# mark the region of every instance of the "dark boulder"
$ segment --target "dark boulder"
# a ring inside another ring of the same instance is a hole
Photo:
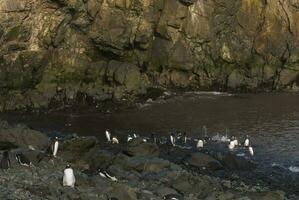
[[[62,148],[64,151],[68,151],[74,153],[82,153],[87,152],[92,148],[98,143],[98,141],[96,137],[77,137],[79,138],[74,138],[70,140],[65,141]]]
[[[222,161],[221,161],[225,167],[231,170],[251,170],[255,168],[256,167],[256,163],[253,162],[244,158],[245,157],[239,157],[235,155],[231,154],[226,154],[228,155],[225,155]]]
[[[170,162],[159,158],[154,158],[142,156],[129,157],[123,154],[120,154],[114,159],[113,164],[116,165],[122,169],[128,171],[147,172],[158,172],[166,168],[170,167]]]
[[[93,147],[89,152],[85,154],[83,158],[89,166],[91,170],[104,169],[108,168],[111,163],[112,163],[114,158],[115,158],[115,155],[109,151],[105,150],[102,150],[96,147]]]
[[[49,143],[49,139],[46,135],[42,133],[28,128],[24,126],[18,126],[16,127],[6,128],[0,129],[0,149],[2,150],[16,148],[20,147],[21,148],[27,148],[30,146],[36,149],[43,149],[47,147]]]
[[[224,169],[223,165],[218,161],[212,157],[208,155],[198,152],[190,155],[186,160],[186,162],[192,166],[200,168],[204,168],[210,170],[219,170]]]
[[[130,156],[143,156],[156,157],[158,156],[160,152],[159,148],[156,144],[143,142],[142,138],[138,138],[136,139],[135,139],[129,143],[124,153]]]

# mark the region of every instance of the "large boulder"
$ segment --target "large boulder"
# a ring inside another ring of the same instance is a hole
[[[1,150],[15,148],[19,147],[20,148],[27,148],[31,146],[36,149],[45,149],[49,144],[49,139],[46,135],[42,133],[28,128],[24,126],[15,126],[17,127],[1,128],[0,131],[0,148]]]
[[[202,169],[215,170],[219,170],[224,169],[223,165],[218,161],[210,156],[199,152],[189,155],[191,156],[187,158],[186,161],[189,165]]]
[[[142,138],[139,138],[135,139],[129,143],[124,153],[130,156],[143,156],[154,157],[159,156],[160,151],[158,146],[155,144],[151,143],[143,142]]]
[[[101,148],[94,147],[88,152],[84,155],[83,159],[88,163],[91,170],[104,169],[108,168],[111,164],[113,160],[115,157],[115,155],[109,151],[100,149]]]
[[[241,157],[231,154],[226,154],[221,161],[226,168],[233,170],[251,170],[255,168],[256,166],[257,165],[253,162],[244,158],[245,157]]]
[[[115,159],[114,158],[113,165],[115,165],[126,171],[136,171],[141,173],[142,172],[158,172],[166,168],[169,168],[170,166],[170,162],[159,158],[154,158],[142,156],[129,157],[123,154],[119,154]]]
[[[92,148],[98,143],[98,141],[96,137],[88,136],[90,137],[80,137],[74,138],[70,140],[65,141],[62,147],[62,148],[64,151],[68,151],[74,153],[82,153],[87,152]]]

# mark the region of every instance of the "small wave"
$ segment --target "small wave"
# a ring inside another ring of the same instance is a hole
[[[295,166],[290,166],[289,169],[290,171],[295,173],[299,173],[299,167]]]
[[[245,153],[241,153],[243,152],[235,154],[239,157],[244,157],[245,155]]]
[[[214,141],[225,142],[230,142],[230,138],[227,136],[222,135],[218,134],[212,137],[213,142]]]
[[[299,167],[295,166],[291,166],[287,168],[288,167],[286,167],[281,164],[275,163],[275,162],[270,165],[273,167],[278,167],[285,170],[288,170],[294,173],[299,173]]]
[[[203,95],[207,95],[222,96],[232,96],[232,94],[224,92],[214,91],[194,91],[190,92],[187,92],[188,95],[188,93],[190,94]]]

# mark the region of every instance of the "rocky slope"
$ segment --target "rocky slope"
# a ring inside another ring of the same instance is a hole
[[[0,74],[1,110],[6,110],[29,107],[40,108],[60,104],[72,104],[76,99],[98,101],[129,98],[146,93],[148,88],[165,87],[248,91],[282,89],[297,89],[299,64],[299,28],[298,24],[299,4],[296,0],[279,0],[275,1],[259,0],[13,0],[0,0]]]
[[[252,200],[256,199],[267,200],[299,199],[295,196],[289,197],[283,192],[260,185],[260,181],[257,177],[254,184],[246,184],[236,174],[225,179],[218,178],[210,175],[204,175],[203,171],[210,171],[212,175],[216,175],[216,170],[223,170],[223,166],[216,160],[210,156],[199,152],[193,154],[185,161],[194,167],[190,170],[186,164],[170,162],[163,153],[165,147],[150,143],[145,143],[137,139],[127,143],[118,145],[104,144],[94,137],[73,137],[60,135],[60,144],[57,158],[47,156],[39,162],[44,149],[47,145],[48,138],[42,133],[33,130],[21,125],[11,126],[4,122],[0,121],[0,135],[3,139],[0,144],[1,152],[8,149],[11,161],[11,169],[1,170],[0,177],[0,199],[30,199],[34,200],[47,199],[66,199],[87,200],[93,199],[108,200],[127,200],[170,199],[170,194],[180,200],[216,199],[221,200]],[[76,177],[75,189],[62,186],[63,169],[70,162]],[[19,165],[13,157],[19,151],[29,158],[33,165],[29,167]],[[184,153],[170,146],[171,151],[166,155],[176,159]],[[112,176],[116,177],[117,181],[113,181],[100,175],[98,170],[107,172]],[[235,163],[235,166],[241,166],[249,162],[242,160],[242,164]],[[225,165],[226,170],[232,170],[229,165]],[[38,134],[40,140],[35,140]],[[27,142],[21,138],[28,138]],[[215,168],[216,164],[221,167]]]

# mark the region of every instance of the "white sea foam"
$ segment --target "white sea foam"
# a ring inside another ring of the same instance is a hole
[[[288,168],[291,172],[298,173],[299,173],[299,167],[295,166],[291,166]]]
[[[244,157],[245,155],[245,153],[241,153],[243,152],[235,154],[239,157]]]
[[[188,93],[191,94],[202,95],[206,95],[221,96],[232,96],[232,94],[224,92],[214,91],[194,91],[190,92],[186,92],[188,95]]]
[[[212,138],[213,141],[224,142],[230,142],[230,140],[228,136],[220,135],[222,134],[216,134],[218,135],[214,135]]]

